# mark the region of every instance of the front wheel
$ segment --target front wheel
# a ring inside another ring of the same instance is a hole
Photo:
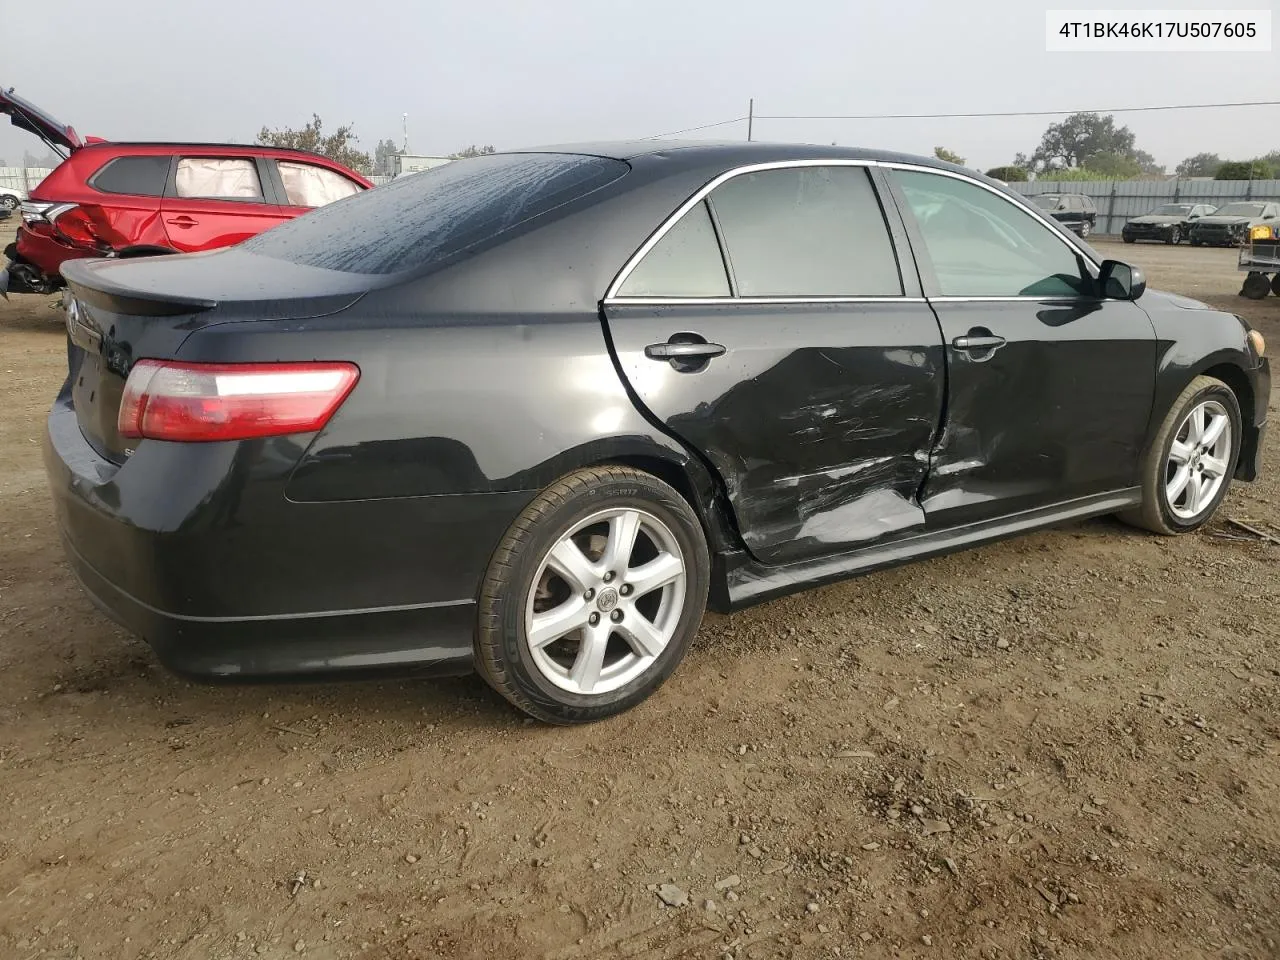
[[[1083,221],[1080,226],[1080,236],[1083,238],[1087,238],[1091,232],[1091,224],[1087,221]]]
[[[14,210],[19,206],[19,202],[17,198],[10,195],[0,196],[0,206],[12,212]]]
[[[547,487],[517,518],[498,547],[481,588],[475,650],[477,666],[484,679],[516,707],[541,720],[561,724],[592,722],[618,713],[638,704],[661,685],[682,659],[700,623],[709,587],[709,554],[700,523],[690,505],[669,485],[643,471],[619,465],[578,470]]]
[[[1172,405],[1142,462],[1142,505],[1119,516],[1128,523],[1161,534],[1172,535],[1196,530],[1210,519],[1226,495],[1239,455],[1241,432],[1241,414],[1236,396],[1224,382],[1208,376],[1198,376],[1184,389]]]
[[[1182,232],[1179,227],[1175,226],[1172,230],[1167,241],[1168,244],[1173,245],[1181,244],[1182,238]]]
[[[1135,238],[1132,236],[1125,233],[1122,237],[1123,242],[1127,244],[1131,244],[1135,242]]]

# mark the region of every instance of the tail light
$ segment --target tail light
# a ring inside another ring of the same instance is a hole
[[[210,364],[141,360],[134,364],[126,382],[118,414],[118,430],[123,437],[178,441],[227,441],[309,432],[322,428],[351,392],[360,375],[355,364],[340,362]]]
[[[46,223],[51,225],[58,238],[69,245],[94,250],[108,250],[111,246],[96,234],[92,221],[87,212],[78,204],[34,201],[24,201],[21,206],[22,220],[28,224]]]

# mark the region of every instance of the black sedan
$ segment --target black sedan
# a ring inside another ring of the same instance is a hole
[[[1129,219],[1122,228],[1122,238],[1125,243],[1132,243],[1138,240],[1154,240],[1170,244],[1177,244],[1188,237],[1192,224],[1201,218],[1213,214],[1216,208],[1209,204],[1171,203],[1162,205],[1143,215]]]
[[[683,657],[707,604],[722,612],[866,571],[1092,515],[1113,513],[1163,535],[1196,530],[1216,511],[1232,480],[1256,477],[1270,385],[1262,338],[1235,315],[1150,290],[1136,268],[1107,260],[994,181],[933,160],[831,147],[646,143],[511,152],[456,162],[326,207],[222,252],[126,261],[75,261],[66,265],[69,376],[49,416],[44,457],[70,564],[101,607],[150,642],[168,666],[198,678],[268,678],[394,670],[441,674],[477,670],[514,705],[549,722],[587,722],[624,710],[654,691]]]

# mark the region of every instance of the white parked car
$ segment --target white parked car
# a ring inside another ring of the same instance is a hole
[[[0,185],[0,207],[10,212],[15,211],[22,202],[27,199],[26,193],[18,189],[11,188]]]

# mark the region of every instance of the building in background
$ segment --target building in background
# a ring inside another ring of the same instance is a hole
[[[402,175],[425,171],[451,162],[451,158],[446,157],[400,154],[395,154],[393,160],[393,176],[397,177]]]

